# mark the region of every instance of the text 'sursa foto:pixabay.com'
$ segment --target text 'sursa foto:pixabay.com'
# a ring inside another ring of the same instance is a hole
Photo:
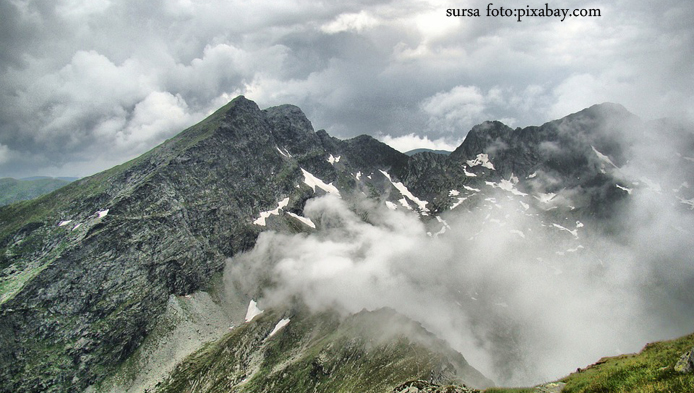
[[[545,3],[544,7],[536,8],[528,5],[524,8],[509,8],[501,6],[495,6],[494,3],[488,3],[486,10],[486,14],[482,14],[479,8],[451,8],[446,10],[446,17],[480,17],[484,15],[488,17],[502,17],[515,18],[520,23],[524,18],[539,17],[548,18],[546,17],[560,18],[562,22],[571,17],[601,17],[601,10],[596,8],[578,8],[574,9],[566,8],[556,8],[550,7],[549,3]]]

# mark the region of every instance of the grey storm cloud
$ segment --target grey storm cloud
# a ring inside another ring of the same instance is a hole
[[[0,176],[61,175],[87,176],[138,155],[198,121],[240,93],[264,107],[290,102],[301,107],[316,126],[342,138],[371,133],[401,149],[416,143],[455,147],[474,124],[497,118],[512,126],[540,124],[602,101],[618,102],[645,119],[666,116],[694,117],[691,63],[694,58],[694,29],[688,19],[694,12],[694,4],[613,1],[594,3],[567,1],[549,6],[600,8],[602,17],[567,20],[494,18],[484,16],[488,2],[470,0],[465,6],[482,10],[481,18],[449,18],[444,15],[451,4],[443,1],[368,2],[240,1],[163,1],[145,2],[106,0],[79,1],[0,0],[3,19],[0,35]],[[516,6],[499,2],[493,6]]]

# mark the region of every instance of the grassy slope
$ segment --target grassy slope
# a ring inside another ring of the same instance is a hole
[[[32,199],[51,192],[68,184],[69,181],[51,178],[27,180],[18,180],[10,178],[0,179],[0,206],[5,205],[19,201]]]
[[[694,392],[694,373],[681,374],[673,370],[675,365],[682,354],[694,347],[694,333],[674,340],[658,342],[649,344],[639,353],[602,358],[596,363],[561,379],[566,385],[562,393],[601,392],[630,392],[639,393],[662,392]],[[487,389],[486,393],[511,393],[532,392],[537,391],[531,388],[513,389],[495,389]]]

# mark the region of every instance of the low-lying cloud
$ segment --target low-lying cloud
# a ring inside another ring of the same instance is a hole
[[[317,224],[318,231],[308,234],[261,233],[254,250],[230,260],[226,277],[258,300],[262,307],[281,307],[297,297],[315,311],[334,309],[346,314],[388,306],[419,322],[463,354],[472,365],[502,385],[527,385],[555,379],[606,356],[639,350],[645,343],[689,333],[694,322],[694,298],[688,289],[694,282],[694,268],[690,254],[694,221],[686,205],[644,186],[630,195],[625,209],[607,226],[598,225],[599,221],[581,222],[554,218],[498,190],[487,203],[467,211],[460,207],[441,216],[446,222],[422,222],[415,212],[393,211],[371,200],[346,201],[330,196],[308,200],[303,213]],[[445,233],[432,236],[445,226]]]

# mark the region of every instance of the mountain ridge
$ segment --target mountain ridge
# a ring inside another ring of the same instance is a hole
[[[314,128],[298,106],[283,105],[262,110],[253,102],[240,95],[199,123],[133,160],[76,182],[42,197],[0,208],[0,344],[0,358],[6,366],[0,373],[2,391],[82,391],[108,377],[139,348],[161,319],[172,296],[183,297],[210,287],[213,277],[223,269],[227,259],[252,248],[260,232],[271,230],[295,233],[312,231],[302,213],[307,199],[337,190],[346,200],[364,194],[389,206],[416,211],[424,221],[433,221],[436,214],[461,206],[465,208],[486,201],[482,186],[509,191],[509,195],[534,194],[529,203],[543,206],[542,196],[579,188],[586,191],[586,204],[572,208],[555,205],[552,214],[585,220],[613,214],[629,194],[615,186],[617,171],[606,163],[604,156],[618,165],[626,162],[625,152],[607,138],[612,117],[643,128],[643,123],[618,105],[595,106],[541,126],[514,130],[496,121],[474,126],[463,143],[449,157],[425,152],[409,157],[366,135],[342,141]],[[538,184],[532,175],[540,170],[563,180],[560,184]]]

